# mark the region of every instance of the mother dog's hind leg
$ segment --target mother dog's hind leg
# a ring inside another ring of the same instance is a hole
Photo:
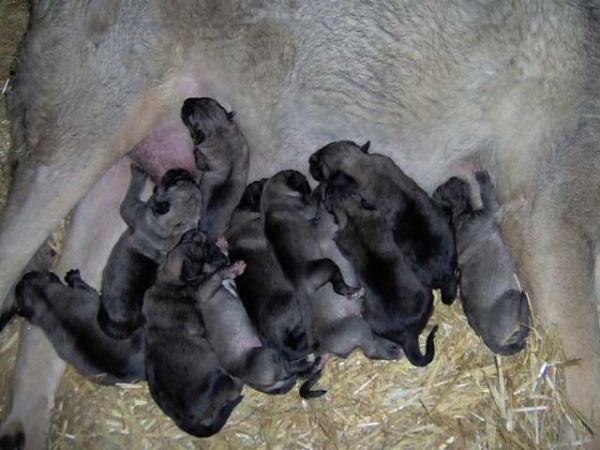
[[[598,440],[600,431],[600,329],[594,291],[594,253],[600,225],[600,155],[597,142],[582,133],[556,152],[553,163],[539,180],[537,190],[529,201],[531,206],[521,223],[523,243],[515,239],[515,227],[503,225],[503,232],[522,276],[534,308],[544,326],[556,326],[560,334],[567,359],[580,360],[577,365],[565,367],[566,384],[568,399],[587,419]]]
[[[9,415],[0,428],[0,450],[16,449],[22,432],[26,450],[39,450],[46,447],[51,414],[55,395],[65,364],[57,355],[41,330],[25,324],[22,330],[22,334],[16,366],[11,381],[11,402]],[[83,199],[75,211],[57,271],[62,278],[69,269],[78,268],[83,278],[96,289],[100,288],[103,269],[113,246],[126,228],[119,214],[119,206],[129,183],[131,159],[123,158],[105,174]]]

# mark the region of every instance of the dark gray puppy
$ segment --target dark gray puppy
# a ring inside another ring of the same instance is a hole
[[[235,112],[227,112],[216,100],[209,98],[187,98],[182,108],[181,116],[190,133],[194,143],[194,154],[197,167],[202,171],[200,187],[202,195],[202,216],[200,224],[200,230],[215,238],[222,236],[228,226],[231,216],[243,193],[246,185],[248,168],[248,150],[245,138],[234,119]]]
[[[222,366],[207,339],[205,324],[195,307],[204,269],[226,266],[226,258],[215,245],[207,243],[200,232],[190,232],[183,237],[181,243],[169,253],[158,273],[156,283],[146,293],[143,309],[145,319],[146,351],[146,371],[150,392],[159,407],[184,431],[198,437],[208,437],[218,432],[225,424],[233,410],[241,401],[242,382],[230,376]],[[226,267],[217,273],[223,278],[236,276],[231,269]]]
[[[314,333],[315,329],[313,303],[315,291],[330,282],[336,294],[349,297],[359,297],[365,292],[359,287],[354,287],[346,284],[340,269],[331,259],[325,257],[320,247],[314,226],[317,210],[316,206],[310,201],[311,191],[306,177],[298,171],[286,170],[280,172],[267,181],[264,187],[261,199],[261,210],[264,232],[270,251],[297,294],[303,326],[307,331],[309,349],[315,347]],[[311,392],[310,388],[321,375],[322,365],[316,364],[315,371],[299,391],[302,397],[311,398],[323,395],[324,391]]]
[[[206,327],[208,340],[222,365],[231,375],[240,379],[246,384],[255,389],[268,394],[289,390],[289,386],[295,384],[296,376],[280,353],[268,346],[263,346],[247,314],[231,279],[223,280],[222,271],[218,270],[210,275],[207,280],[203,282],[199,288],[197,306],[201,313]],[[236,261],[229,268],[236,278],[244,272],[246,265],[244,261]]]
[[[144,293],[154,282],[159,264],[163,261],[167,254],[180,240],[184,233],[196,227],[201,215],[201,193],[190,173],[182,169],[172,169],[167,171],[147,203],[143,202],[140,197],[145,185],[147,174],[140,166],[131,165],[132,179],[128,190],[120,208],[121,215],[128,227],[112,250],[103,273],[101,296],[101,305],[98,315],[98,321],[102,330],[109,336],[116,339],[126,339],[143,324],[141,311]]]
[[[440,289],[444,304],[451,304],[456,297],[458,285],[457,258],[453,233],[446,217],[440,207],[409,177],[387,156],[369,153],[370,142],[361,147],[350,141],[340,141],[331,143],[314,153],[310,159],[310,171],[314,178],[343,188],[345,193],[359,193],[363,208],[377,211],[378,216],[386,216],[390,223],[393,241],[404,256],[409,267],[425,285],[432,289]]]
[[[528,302],[515,277],[516,269],[512,258],[503,240],[495,215],[500,208],[493,185],[487,172],[478,172],[475,177],[479,185],[483,208],[475,211],[471,206],[469,184],[457,178],[451,178],[437,189],[434,196],[448,211],[452,218],[458,252],[458,262],[461,273],[461,300],[469,323],[490,349],[502,355],[514,354],[525,347],[528,333],[529,313]]]
[[[86,376],[93,376],[96,381],[103,384],[112,384],[120,382],[129,382],[145,379],[144,342],[141,329],[126,340],[114,340],[105,335],[99,327],[96,319],[100,303],[98,292],[82,281],[78,270],[68,272],[65,279],[68,285],[64,285],[54,273],[45,271],[27,273],[18,284],[15,291],[18,314],[23,316],[33,325],[40,327],[44,332],[60,357],[74,366],[77,371]]]
[[[313,328],[312,297],[317,289],[330,281],[335,292],[344,296],[352,296],[361,293],[361,288],[347,285],[339,268],[332,260],[323,256],[312,222],[316,218],[317,208],[309,200],[311,191],[305,176],[295,170],[285,170],[277,174],[267,181],[264,187],[261,199],[261,211],[265,236],[272,253],[285,275],[290,281],[301,298],[301,313],[307,330]]]
[[[317,349],[322,353],[330,353],[340,357],[346,357],[359,347],[367,357],[373,359],[397,359],[401,357],[401,351],[397,344],[374,335],[370,326],[363,318],[363,297],[346,297],[336,294],[330,285],[326,284],[317,290],[313,297],[313,305],[315,328],[315,339],[317,343]],[[357,277],[349,262],[342,254],[334,241],[334,237],[339,228],[334,222],[334,216],[323,209],[320,209],[315,222],[315,231],[323,255],[335,262],[350,285],[357,286],[358,282]]]
[[[263,229],[260,205],[263,188],[267,181],[263,179],[248,185],[232,217],[231,225],[226,234],[229,255],[232,260],[244,260],[247,265],[245,272],[236,278],[236,283],[242,304],[263,345],[276,351],[285,362],[292,374],[301,373],[311,370],[315,363],[309,336],[313,331],[305,327],[300,310],[300,298],[291,283],[286,277],[278,263],[271,254]],[[287,384],[276,390],[269,390],[271,394],[289,392],[298,378],[294,375]]]
[[[427,339],[425,355],[421,354],[418,337],[425,327],[433,310],[433,295],[430,286],[423,282],[424,270],[414,271],[415,255],[421,255],[420,262],[425,265],[429,259],[438,260],[434,250],[407,252],[407,242],[397,246],[398,222],[402,220],[399,215],[414,211],[411,206],[399,211],[395,204],[422,203],[420,198],[411,199],[410,191],[404,194],[403,189],[396,184],[397,170],[392,167],[393,163],[389,158],[382,159],[366,153],[353,143],[343,142],[329,145],[315,153],[310,159],[312,176],[325,184],[318,188],[324,195],[324,206],[335,215],[340,227],[334,239],[344,257],[350,261],[366,291],[364,306],[364,317],[376,335],[400,344],[410,362],[417,366],[425,366],[432,361],[435,351],[433,342],[437,326],[433,328]],[[425,240],[438,223],[429,227],[426,210],[419,212],[421,231],[426,234],[420,238]],[[447,259],[453,251],[449,248],[445,249],[449,254],[441,258],[444,266],[440,272],[448,272]],[[364,160],[359,165],[357,155],[365,155],[374,161]],[[456,289],[449,281],[450,292]],[[402,239],[408,241],[402,231]]]

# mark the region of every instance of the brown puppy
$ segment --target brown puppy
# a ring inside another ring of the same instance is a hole
[[[243,260],[248,264],[243,274],[236,278],[236,283],[242,303],[263,345],[276,351],[281,357],[292,373],[299,374],[311,369],[315,362],[312,347],[309,343],[312,330],[305,327],[300,308],[301,299],[291,282],[286,276],[270,251],[263,229],[260,208],[261,198],[266,178],[248,185],[238,206],[234,212],[230,228],[226,234],[229,244],[229,256],[234,260]],[[289,384],[269,393],[285,393],[293,387],[297,378],[295,375]]]
[[[230,376],[223,368],[207,339],[205,324],[195,308],[203,267],[223,267],[227,260],[214,245],[207,244],[202,233],[192,231],[184,236],[180,244],[170,252],[158,273],[156,283],[146,293],[143,309],[145,319],[146,347],[146,365],[147,379],[151,394],[159,407],[184,431],[198,437],[207,437],[216,433],[223,427],[233,410],[241,401],[242,382]],[[235,271],[225,267],[218,273],[224,278],[235,276]]]
[[[101,305],[98,315],[98,321],[102,330],[109,336],[116,339],[126,339],[141,326],[142,315],[141,310],[144,293],[154,282],[158,266],[164,259],[166,255],[179,241],[184,233],[196,227],[201,214],[201,196],[200,191],[189,173],[182,169],[172,169],[167,171],[147,203],[140,199],[147,176],[146,172],[137,165],[131,165],[132,180],[120,209],[121,215],[128,227],[112,250],[103,273]]]
[[[435,190],[434,198],[439,200],[448,210],[455,233],[458,252],[458,262],[461,273],[461,300],[469,323],[490,349],[502,355],[508,355],[516,353],[525,347],[530,314],[527,298],[515,278],[516,267],[503,239],[495,218],[500,206],[488,172],[478,172],[475,177],[479,185],[483,209],[474,210],[471,205],[469,184],[457,178],[452,178]]]
[[[24,317],[33,325],[40,327],[44,332],[61,358],[74,366],[77,371],[86,376],[94,377],[95,381],[105,384],[137,381],[145,379],[144,341],[141,330],[135,333],[128,340],[114,340],[105,335],[100,329],[96,319],[100,302],[98,293],[82,281],[78,271],[74,270],[67,273],[65,280],[68,285],[63,284],[54,273],[45,271],[30,272],[25,275],[18,284],[15,291],[18,314]]]
[[[216,100],[209,98],[188,98],[184,103],[181,112],[182,119],[190,133],[194,144],[194,155],[197,167],[202,171],[200,188],[202,195],[202,216],[200,224],[200,230],[215,238],[223,235],[228,225],[232,214],[242,195],[246,185],[248,168],[248,150],[246,141],[234,118],[235,112],[227,112]]]

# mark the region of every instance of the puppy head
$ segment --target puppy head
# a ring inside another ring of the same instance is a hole
[[[267,198],[270,202],[279,203],[306,203],[311,193],[311,189],[305,176],[299,172],[294,170],[285,170],[278,173],[270,179],[264,186],[262,198]]]
[[[160,185],[156,187],[148,203],[156,219],[162,225],[169,228],[173,228],[175,232],[179,231],[183,232],[193,227],[200,220],[201,210],[201,195],[199,187],[196,185],[191,175],[185,169],[171,169],[166,172],[161,181]]]
[[[237,130],[237,125],[234,120],[235,113],[226,111],[217,101],[211,98],[187,98],[184,103],[181,112],[181,118],[189,131],[196,147],[207,143],[216,136],[232,130]]]
[[[246,187],[238,206],[238,208],[257,212],[260,212],[260,201],[264,187],[268,179],[264,178],[262,179],[251,183]]]
[[[370,142],[366,142],[362,147],[351,141],[338,141],[333,142],[318,150],[309,158],[310,172],[314,179],[318,181],[326,181],[337,186],[351,182],[351,180],[359,178],[367,163],[372,159],[368,153],[370,146]]]
[[[446,215],[455,219],[462,213],[470,209],[470,191],[468,183],[456,177],[452,177],[436,189],[433,195],[433,200],[439,204]]]
[[[229,417],[237,405],[242,401],[243,397],[241,394],[242,384],[239,380],[234,379],[219,368],[212,368],[210,372],[206,385],[206,397],[200,398],[193,411],[183,417],[177,418],[176,422],[182,429],[188,433],[198,437],[208,437],[213,435],[220,431],[226,423]]]
[[[38,299],[42,299],[46,297],[45,289],[52,284],[56,284],[63,285],[58,276],[51,272],[47,271],[33,271],[25,274],[15,288],[15,293],[16,305],[18,314],[28,319],[32,317],[35,311],[34,305],[42,306],[45,302],[37,302]]]
[[[194,282],[203,274],[213,272],[223,267],[227,264],[227,258],[221,251],[213,241],[208,240],[204,234],[197,229],[193,229],[184,234],[180,242],[167,256],[164,262],[159,269],[158,279],[164,282],[177,283],[185,284]]]

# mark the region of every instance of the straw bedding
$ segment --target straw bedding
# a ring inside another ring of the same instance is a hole
[[[278,448],[356,448],[460,449],[467,448],[498,449],[558,448],[583,445],[588,438],[582,422],[564,399],[562,369],[569,362],[564,360],[559,341],[553,331],[533,328],[527,350],[514,357],[494,357],[469,327],[459,302],[448,308],[436,298],[436,310],[430,322],[441,324],[436,340],[436,359],[426,368],[415,368],[404,359],[398,362],[371,362],[358,353],[346,360],[332,360],[319,385],[330,390],[325,397],[308,402],[300,399],[295,390],[285,396],[269,396],[246,389],[244,401],[235,411],[223,431],[210,439],[195,439],[180,431],[153,403],[145,383],[115,387],[102,387],[68,369],[60,385],[52,420],[50,449],[113,449]],[[26,28],[27,4],[22,0],[0,0],[0,90],[9,77],[9,67],[16,53],[16,46]],[[10,374],[15,360],[21,320],[14,320],[0,336],[0,417],[7,415]],[[4,203],[10,176],[8,152],[9,146],[9,127],[3,103],[0,107],[0,208]],[[56,235],[57,243],[64,231]]]

